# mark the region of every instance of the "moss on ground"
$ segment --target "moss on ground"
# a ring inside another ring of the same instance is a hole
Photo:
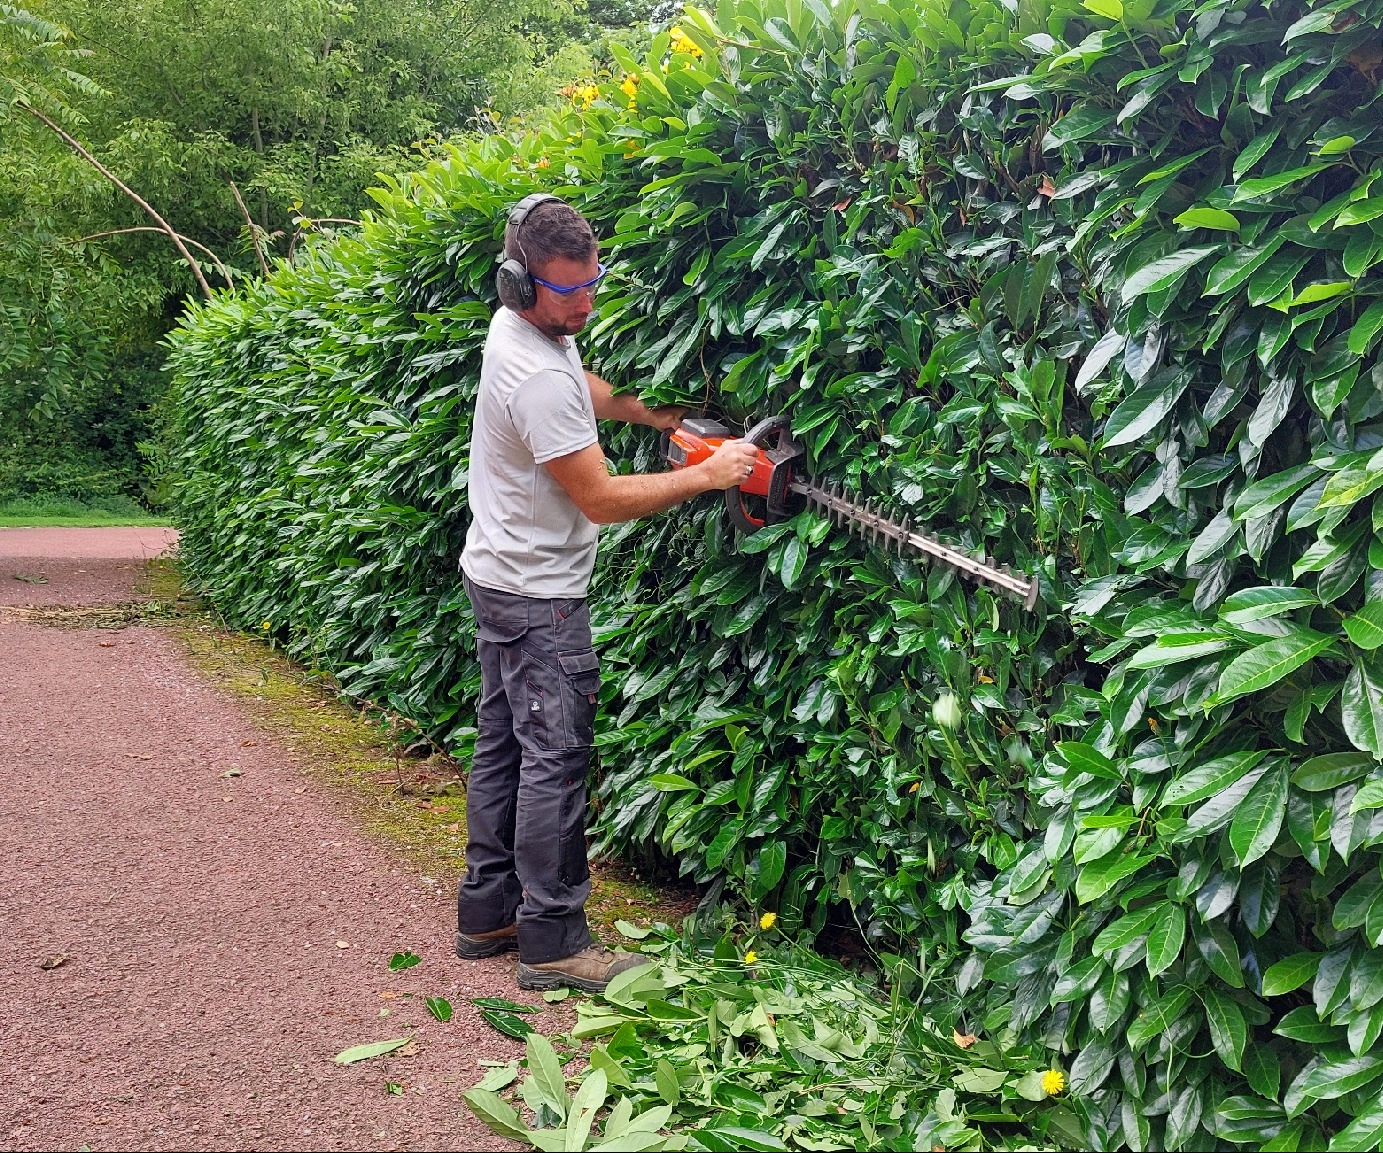
[[[464,866],[465,802],[463,765],[422,744],[423,757],[406,751],[417,735],[383,713],[353,706],[342,698],[332,677],[294,662],[268,640],[229,629],[185,587],[173,560],[149,561],[138,592],[158,607],[149,616],[173,629],[195,665],[213,684],[240,700],[260,724],[282,741],[312,778],[333,789],[353,809],[367,834],[402,854],[414,867],[445,885],[454,885]],[[593,926],[611,943],[618,938],[614,922],[623,918],[639,925],[659,920],[677,925],[696,901],[690,892],[647,884],[626,866],[614,861],[593,864],[593,890],[587,912]]]

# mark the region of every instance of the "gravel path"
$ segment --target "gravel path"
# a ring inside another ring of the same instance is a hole
[[[454,909],[449,877],[440,888],[361,835],[343,803],[300,771],[279,742],[198,677],[174,636],[155,628],[69,630],[30,624],[0,611],[0,921],[4,1014],[0,1018],[0,1067],[7,1084],[0,1110],[0,1147],[19,1149],[272,1149],[513,1148],[471,1118],[459,1095],[478,1078],[477,1058],[510,1059],[522,1049],[484,1024],[466,999],[478,995],[517,996],[512,961],[460,962],[451,951]],[[0,530],[0,605],[127,601],[151,547],[171,543],[165,530]],[[416,1038],[409,1050],[346,1067],[330,1059],[349,1045],[402,1036]],[[449,1024],[433,1021],[420,1000],[424,994],[447,996],[457,1009]],[[405,948],[420,954],[424,963],[401,973],[388,972],[389,955]],[[14,581],[13,573],[47,574],[47,585]]]

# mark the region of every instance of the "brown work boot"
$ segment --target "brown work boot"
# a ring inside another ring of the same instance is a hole
[[[518,985],[525,990],[543,990],[567,987],[590,993],[602,993],[612,978],[618,974],[634,968],[651,964],[650,959],[641,955],[611,951],[597,944],[593,944],[571,956],[547,962],[528,964],[521,961],[518,970]]]
[[[516,923],[499,929],[479,934],[467,935],[458,931],[456,935],[456,955],[463,959],[481,959],[518,949],[518,932]]]

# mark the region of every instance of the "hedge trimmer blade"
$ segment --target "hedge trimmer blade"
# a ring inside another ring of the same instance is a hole
[[[872,542],[909,550],[953,569],[968,579],[1018,597],[1029,611],[1035,608],[1038,597],[1038,581],[1014,574],[1011,568],[994,566],[984,554],[976,558],[913,529],[910,521],[895,522],[868,504],[861,505],[843,495],[840,485],[821,486],[813,479],[802,480],[793,471],[805,454],[802,445],[793,438],[788,416],[776,415],[757,423],[743,438],[759,450],[749,476],[725,492],[726,511],[733,526],[749,535],[790,514],[787,495],[797,493],[839,525],[846,526]],[[664,431],[660,444],[660,455],[672,468],[685,468],[707,460],[724,441],[731,438],[731,430],[722,423],[702,417],[685,417],[677,428]],[[743,498],[747,495],[766,502],[762,518],[745,507]]]
[[[1010,568],[991,565],[986,557],[975,558],[913,529],[909,520],[894,521],[868,505],[859,505],[842,495],[841,487],[835,483],[824,488],[811,480],[793,479],[789,483],[789,490],[805,497],[809,505],[820,510],[836,524],[858,532],[864,539],[887,548],[895,545],[900,555],[905,547],[929,559],[948,566],[977,583],[1000,589],[1019,598],[1029,611],[1035,607],[1038,595],[1038,581],[1014,574]]]

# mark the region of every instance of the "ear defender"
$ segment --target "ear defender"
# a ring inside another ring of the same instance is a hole
[[[536,286],[526,265],[526,255],[519,240],[519,233],[524,222],[533,209],[546,202],[561,202],[560,198],[546,193],[534,193],[522,199],[509,213],[506,231],[512,228],[523,260],[514,258],[506,249],[505,257],[496,274],[496,288],[501,303],[512,311],[521,312],[532,308],[536,302]]]

